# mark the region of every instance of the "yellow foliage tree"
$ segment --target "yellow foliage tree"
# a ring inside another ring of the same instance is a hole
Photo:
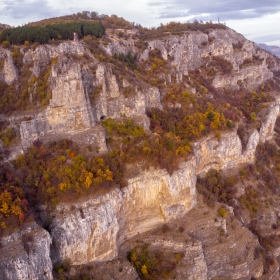
[[[141,267],[141,271],[143,275],[147,275],[148,274],[148,270],[146,265],[145,264]]]

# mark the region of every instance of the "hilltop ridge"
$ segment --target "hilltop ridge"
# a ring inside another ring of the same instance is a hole
[[[277,56],[278,57],[280,57],[280,47],[278,46],[269,46],[265,44],[261,44],[263,43],[259,44],[258,44],[261,48]]]

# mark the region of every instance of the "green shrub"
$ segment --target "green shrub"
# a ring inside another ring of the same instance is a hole
[[[222,217],[226,217],[227,215],[228,214],[226,209],[222,207],[221,207],[218,212],[220,213],[218,214]]]

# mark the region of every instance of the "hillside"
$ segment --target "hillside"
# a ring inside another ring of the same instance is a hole
[[[269,46],[265,44],[258,44],[261,48],[277,56],[278,57],[280,57],[280,47],[278,46]]]
[[[86,13],[45,20],[22,27],[4,30],[0,36],[0,181],[0,279],[246,279],[277,279],[279,275],[279,212],[280,120],[279,86],[280,68],[279,59],[224,25],[208,23],[172,23],[149,29],[117,17]],[[74,31],[78,34],[80,40],[71,40]]]
[[[4,29],[11,28],[11,26],[8,26],[10,25],[0,23],[0,32],[4,30]]]

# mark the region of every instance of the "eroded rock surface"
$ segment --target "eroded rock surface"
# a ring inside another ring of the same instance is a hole
[[[21,279],[28,280],[32,279],[37,280],[49,280],[53,279],[52,272],[52,263],[50,257],[50,250],[51,238],[48,232],[38,226],[37,224],[33,223],[23,230],[6,237],[2,237],[0,240],[0,279],[7,280],[11,280]]]
[[[260,132],[255,129],[251,131],[246,148],[242,149],[241,141],[236,131],[221,133],[221,137],[210,135],[193,144],[194,156],[183,164],[171,175],[162,169],[144,171],[129,180],[126,188],[113,190],[100,197],[71,205],[58,205],[56,211],[51,213],[52,220],[50,226],[51,236],[44,230],[35,226],[25,233],[17,233],[17,240],[12,236],[1,240],[0,279],[52,279],[52,264],[50,260],[50,244],[52,239],[52,262],[57,263],[69,259],[73,265],[86,264],[93,261],[106,261],[117,257],[120,249],[127,241],[140,234],[147,232],[176,219],[185,222],[181,225],[186,231],[187,243],[180,240],[146,239],[154,249],[164,248],[168,252],[181,251],[185,254],[182,262],[183,266],[177,271],[178,279],[211,279],[219,278],[245,279],[262,276],[263,270],[261,261],[254,257],[254,251],[259,243],[250,231],[243,227],[235,220],[228,226],[230,222],[213,214],[207,214],[207,209],[202,207],[193,209],[197,203],[196,190],[196,176],[203,174],[212,168],[221,170],[240,166],[245,163],[254,163],[257,144],[272,138],[276,119],[280,111],[279,102],[270,105],[262,122]],[[66,42],[56,46],[41,46],[25,53],[23,62],[31,65],[30,69],[35,77],[42,75],[42,70],[50,64],[51,72],[48,82],[53,95],[47,108],[28,121],[22,122],[20,126],[21,137],[25,148],[38,138],[48,141],[61,138],[70,138],[79,143],[96,145],[98,152],[107,152],[105,132],[98,123],[105,118],[132,118],[149,130],[149,120],[146,115],[146,110],[153,107],[162,109],[160,90],[143,83],[136,86],[124,79],[120,80],[107,63],[98,63],[83,43]],[[208,35],[203,33],[191,32],[182,36],[172,36],[159,40],[150,41],[147,48],[139,57],[140,61],[148,59],[150,50],[159,49],[164,60],[173,59],[171,63],[175,72],[163,74],[166,83],[171,82],[171,74],[175,74],[177,83],[181,83],[184,76],[188,75],[188,71],[202,67],[207,59],[218,56],[229,61],[233,67],[232,75],[217,76],[212,83],[215,88],[237,87],[240,82],[249,89],[262,84],[273,76],[271,70],[278,70],[276,63],[272,68],[268,69],[267,60],[270,56],[240,35],[227,29],[211,31]],[[11,85],[17,78],[17,71],[13,63],[9,52],[0,50],[5,62],[0,74],[0,79]],[[109,55],[116,51],[125,54],[132,47],[113,43],[104,48]],[[241,66],[246,59],[253,59],[255,55],[262,59],[262,64]],[[277,214],[273,211],[264,216],[264,220],[275,223]],[[75,59],[85,54],[90,58],[90,64],[85,64]],[[126,277],[137,278],[133,269],[127,265],[130,271]],[[42,220],[48,219],[49,212],[41,211]],[[127,95],[123,94],[122,89],[131,87],[131,94]],[[237,51],[233,46],[238,43],[242,45]],[[264,227],[263,232],[269,232],[264,223],[259,225]],[[275,257],[279,257],[279,252],[275,249]]]
[[[160,50],[162,58],[166,60],[172,57],[173,61],[170,63],[176,68],[177,74],[177,82],[181,81],[182,76],[188,75],[188,71],[202,67],[207,59],[214,57],[223,58],[232,64],[234,70],[228,75],[216,76],[213,82],[213,86],[217,88],[231,87],[238,88],[238,83],[243,83],[246,88],[255,88],[273,77],[271,70],[276,70],[279,68],[275,65],[274,69],[269,69],[266,60],[270,55],[264,51],[256,47],[253,42],[248,41],[241,35],[229,29],[223,30],[212,30],[209,34],[193,32],[180,36],[172,36],[168,37],[163,40],[158,40],[150,41],[147,48],[140,56],[140,61],[148,60],[150,51],[156,49]],[[253,60],[254,56],[263,61],[256,65],[252,64],[242,68],[243,62],[247,59]],[[237,50],[233,46],[237,44],[241,44],[241,48]]]
[[[148,246],[148,252],[156,256],[164,256],[163,259],[168,261],[158,263],[162,274],[164,270],[169,271],[173,278],[180,279],[194,279],[198,280],[209,279],[251,279],[252,277],[259,278],[263,273],[263,266],[261,257],[255,257],[255,251],[259,244],[258,240],[248,229],[244,227],[231,215],[226,218],[222,218],[218,213],[219,204],[213,209],[206,206],[199,202],[196,206],[180,219],[166,223],[164,227],[160,227],[146,233],[140,234],[129,240],[120,246],[120,255],[125,256],[126,252],[130,252],[134,247]],[[176,267],[171,270],[168,264],[173,258],[177,255]],[[164,275],[157,275],[160,279]]]
[[[96,199],[88,200],[83,203],[70,205],[59,205],[53,215],[56,217],[52,220],[51,227],[51,234],[53,241],[53,254],[55,263],[66,259],[70,259],[72,264],[77,265],[99,260],[108,260],[117,256],[118,252],[118,246],[126,240],[131,237],[159,226],[172,219],[181,217],[193,207],[196,203],[196,192],[195,188],[196,182],[193,160],[183,164],[179,170],[170,175],[165,170],[152,170],[145,172],[139,176],[129,180],[128,185],[123,191],[115,190],[107,194]],[[41,217],[46,218],[44,211]]]
[[[7,84],[10,85],[16,81],[17,81],[18,77],[18,70],[14,64],[13,59],[9,50],[0,49],[0,60],[3,65],[1,65],[2,69],[0,67],[0,82],[1,80],[3,81]]]

